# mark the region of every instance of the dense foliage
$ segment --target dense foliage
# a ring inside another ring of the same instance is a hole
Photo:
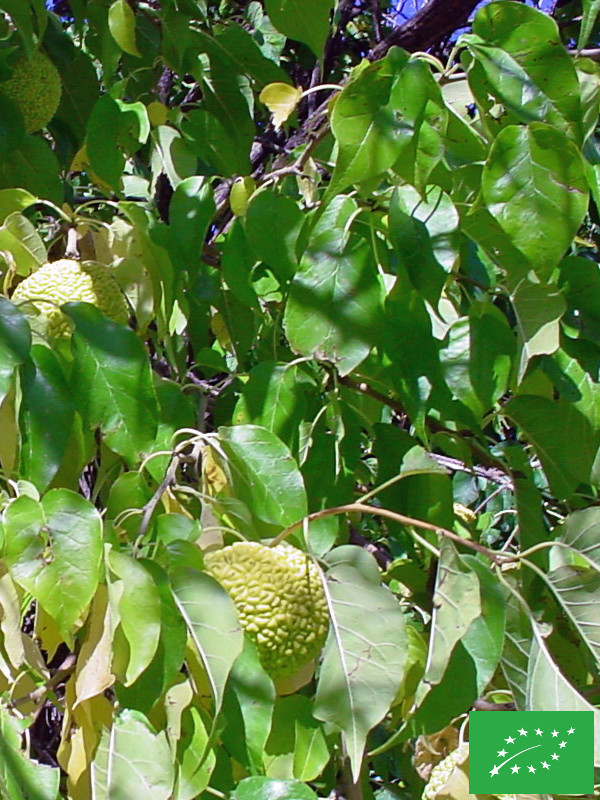
[[[282,800],[419,798],[434,766],[467,738],[468,709],[593,710],[600,695],[600,218],[599,73],[593,47],[600,2],[562,3],[555,19],[523,3],[501,0],[480,8],[468,33],[451,36],[476,4],[434,0],[404,28],[395,29],[385,3],[321,0],[207,3],[203,0],[68,0],[0,0],[0,795],[7,799],[102,798]],[[272,681],[226,590],[204,569],[204,555],[241,539],[273,546],[285,540],[304,552],[326,593],[330,630],[321,655],[294,675]],[[129,325],[86,302],[62,302],[67,278],[49,298],[37,270],[60,259],[115,278],[127,301]],[[1,88],[41,49],[61,75],[62,99],[47,128],[28,134],[25,120],[39,82],[31,82],[22,98]],[[463,781],[427,794],[466,800]]]

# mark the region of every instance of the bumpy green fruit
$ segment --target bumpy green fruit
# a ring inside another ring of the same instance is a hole
[[[329,624],[327,602],[317,567],[303,552],[286,543],[270,548],[255,542],[240,542],[205,555],[205,565],[208,572],[226,589],[236,606],[244,632],[255,642],[262,666],[274,680],[289,677],[319,654],[324,644]]]
[[[60,305],[70,301],[82,301],[94,304],[101,311],[115,322],[126,324],[128,320],[128,312],[124,297],[110,269],[103,265],[91,262],[81,263],[67,258],[44,265],[20,284],[12,295],[12,301],[30,300],[40,313],[47,317],[47,335],[52,338],[61,338],[71,334],[72,324],[66,315],[61,312]]]
[[[0,92],[18,105],[24,118],[25,128],[28,133],[32,133],[46,126],[56,113],[59,105],[62,91],[60,75],[51,61],[42,53],[38,51],[30,61],[27,57],[22,57],[12,66],[13,72],[12,76],[7,80],[0,82]]]
[[[423,792],[422,800],[435,800],[437,793],[447,781],[452,773],[456,765],[465,753],[468,753],[468,745],[461,745],[435,766],[431,773],[430,779]]]

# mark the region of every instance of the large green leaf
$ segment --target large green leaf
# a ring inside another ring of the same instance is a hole
[[[566,309],[564,299],[558,287],[550,284],[534,283],[524,280],[519,282],[512,294],[511,298],[517,321],[518,341],[520,349],[520,360],[518,370],[518,381],[522,380],[531,359],[537,355],[553,353],[559,348],[560,320]]]
[[[474,619],[462,639],[462,643],[476,665],[478,690],[482,695],[495,673],[503,650],[505,629],[505,597],[498,580],[481,561],[474,556],[462,556],[461,560],[475,572],[480,584],[481,614]]]
[[[544,121],[581,142],[583,137],[579,84],[573,61],[564,49],[557,24],[550,16],[523,4],[493,2],[478,11],[473,24],[473,34],[463,37],[464,42],[483,69],[487,80],[487,89],[521,122]]]
[[[263,361],[250,371],[248,381],[245,385],[233,414],[233,420],[236,425],[250,423],[267,428],[294,451],[298,440],[298,427],[306,412],[306,390],[312,384],[310,378],[295,365],[280,364],[270,361]]]
[[[366,358],[377,339],[377,317],[381,309],[382,291],[373,261],[372,248],[361,238],[352,235],[347,242],[341,241],[337,234],[325,232],[312,242],[293,280],[285,313],[284,324],[287,336],[293,349],[301,354],[334,363],[342,376],[348,374]]]
[[[53,351],[41,345],[34,345],[31,349],[31,358],[26,361],[21,368],[21,387],[23,399],[20,412],[21,438],[21,467],[23,477],[31,481],[41,490],[46,489],[57,473],[66,454],[70,439],[75,413],[72,396],[59,362]]]
[[[159,594],[151,574],[139,561],[126,554],[114,549],[109,552],[107,566],[112,574],[108,583],[115,628],[118,623],[127,643],[127,659],[120,677],[125,686],[129,686],[144,672],[151,662],[156,652],[161,632],[161,603]]]
[[[317,795],[306,785],[299,781],[272,779],[265,777],[256,776],[242,779],[236,788],[231,800],[317,800]]]
[[[562,400],[555,402],[539,396],[523,395],[513,398],[504,408],[504,412],[522,431],[525,437],[534,447],[540,459],[550,485],[556,496],[562,499],[570,496],[580,483],[589,481],[592,464],[597,450],[597,443],[589,422],[572,404]]]
[[[11,386],[15,368],[24,362],[28,357],[31,345],[31,333],[26,318],[14,305],[4,298],[0,297],[0,406]]]
[[[357,562],[356,547],[344,546],[333,550],[330,556],[332,565],[328,571],[327,592],[331,619],[330,630],[326,644],[316,693],[314,714],[318,719],[335,724],[343,733],[355,781],[360,773],[367,734],[386,714],[403,679],[406,654],[404,617],[396,598],[378,582],[378,571],[372,558],[363,553]]]
[[[104,729],[91,767],[91,780],[93,796],[98,800],[114,800],[142,795],[146,800],[167,800],[172,797],[174,778],[174,768],[170,750],[164,730],[156,734],[146,719],[140,712],[123,709],[117,716],[111,729]]]
[[[211,577],[190,568],[179,567],[171,576],[171,584],[174,597],[180,613],[184,620],[194,647],[201,658],[205,668],[211,690],[216,716],[221,708],[226,683],[233,665],[243,646],[243,635],[235,607],[225,590]]]
[[[528,665],[525,710],[540,711],[548,710],[583,711],[593,712],[594,718],[595,741],[594,750],[594,766],[600,766],[600,712],[579,694],[561,673],[551,657],[539,627],[535,621],[531,620],[533,635]]]
[[[327,191],[327,198],[331,198],[351,184],[383,173],[395,163],[400,155],[403,147],[411,143],[421,121],[427,99],[426,85],[428,70],[416,61],[409,63],[405,52],[393,48],[384,59],[362,69],[354,79],[350,81],[335,100],[331,116],[332,131],[338,143],[339,151],[333,176]],[[409,73],[403,81],[403,72],[407,67]]]
[[[300,520],[307,512],[306,494],[299,469],[287,447],[275,435],[265,428],[254,425],[239,425],[219,428],[219,442],[227,461],[225,465],[230,476],[229,487],[234,497],[245,504],[252,517],[252,529],[247,532],[250,538],[256,539],[274,536],[284,528]]]
[[[76,323],[73,338],[74,362],[73,383],[78,409],[86,425],[90,427],[101,427],[109,447],[133,464],[150,451],[156,435],[158,410],[149,363],[143,346],[131,330],[108,320],[96,309],[89,304],[69,303],[64,306],[64,312]]]
[[[306,44],[311,48],[317,57],[321,58],[323,46],[329,31],[329,22],[330,12],[333,6],[333,0],[265,0],[265,8],[273,25],[289,38],[297,40]]]
[[[581,23],[578,41],[577,45],[578,49],[582,49],[586,44],[590,37],[600,11],[600,0],[582,0],[583,12],[583,18]]]
[[[527,127],[510,126],[501,131],[494,143],[483,171],[481,188],[484,201],[489,211],[542,280],[547,280],[569,246],[587,211],[588,191],[582,156],[573,143],[556,129],[542,123],[533,123]]]
[[[258,260],[262,260],[270,266],[277,278],[283,282],[293,276],[298,266],[298,257],[296,252],[298,239],[304,220],[304,216],[297,203],[290,198],[265,189],[252,194],[246,213],[246,233],[248,241]]]
[[[593,567],[579,567],[566,565],[550,572],[548,576],[548,582],[562,607],[583,640],[594,656],[597,665],[600,665],[600,573]]]
[[[480,582],[477,572],[467,563],[460,559],[454,545],[444,537],[440,544],[440,552],[433,603],[432,631],[429,644],[428,658],[425,668],[423,693],[431,686],[440,683],[443,677],[453,650],[458,641],[467,633],[473,623],[482,613]]]
[[[11,715],[4,706],[0,706],[0,793],[6,798],[12,800],[54,800],[58,797],[60,778],[60,769],[41,764],[37,761],[27,757],[21,748],[21,744],[23,729],[22,720]]]
[[[14,580],[33,595],[52,618],[67,642],[72,641],[74,624],[84,612],[92,598],[99,580],[102,551],[102,524],[99,512],[84,498],[66,489],[54,489],[47,493],[40,503],[24,495],[16,499],[4,510],[3,523],[6,537],[5,558]]]
[[[600,527],[600,509],[596,507],[592,507],[575,511],[568,516],[559,530],[560,534],[559,541],[567,544],[584,557],[590,563],[600,570],[600,541],[598,537],[598,531]]]
[[[174,266],[182,272],[187,271],[190,277],[195,276],[199,270],[203,244],[210,221],[215,212],[215,206],[212,189],[207,179],[195,176],[183,180],[176,188],[169,206],[169,220],[170,242],[169,254]]]

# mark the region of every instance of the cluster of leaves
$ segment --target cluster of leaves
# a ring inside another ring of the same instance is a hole
[[[499,0],[483,7],[444,63],[391,46],[377,61],[359,59],[386,38],[359,2],[249,2],[73,0],[56,16],[39,0],[2,0],[0,69],[16,46],[31,54],[41,44],[62,75],[62,103],[45,133],[26,135],[20,115],[0,112],[0,589],[0,794],[4,797],[72,798],[144,796],[156,800],[220,797],[238,800],[419,797],[428,773],[411,754],[460,721],[472,706],[592,710],[600,687],[600,429],[599,116],[600,76],[595,62],[566,50],[554,19],[524,4]],[[202,552],[241,538],[271,543],[287,536],[321,567],[331,612],[330,638],[314,671],[275,687],[239,627],[235,608],[223,589],[204,572]],[[30,305],[10,301],[18,282],[66,252],[111,266],[131,308],[131,326],[117,325],[86,303],[65,304],[74,334],[61,342],[46,340]],[[593,29],[599,4],[586,3],[580,45]],[[445,751],[432,745],[425,761],[440,761]],[[319,61],[329,64],[326,87],[320,84]]]

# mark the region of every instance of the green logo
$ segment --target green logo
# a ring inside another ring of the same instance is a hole
[[[594,793],[594,724],[592,711],[532,711],[518,712],[474,711],[469,714],[469,789],[472,794],[583,794]]]

